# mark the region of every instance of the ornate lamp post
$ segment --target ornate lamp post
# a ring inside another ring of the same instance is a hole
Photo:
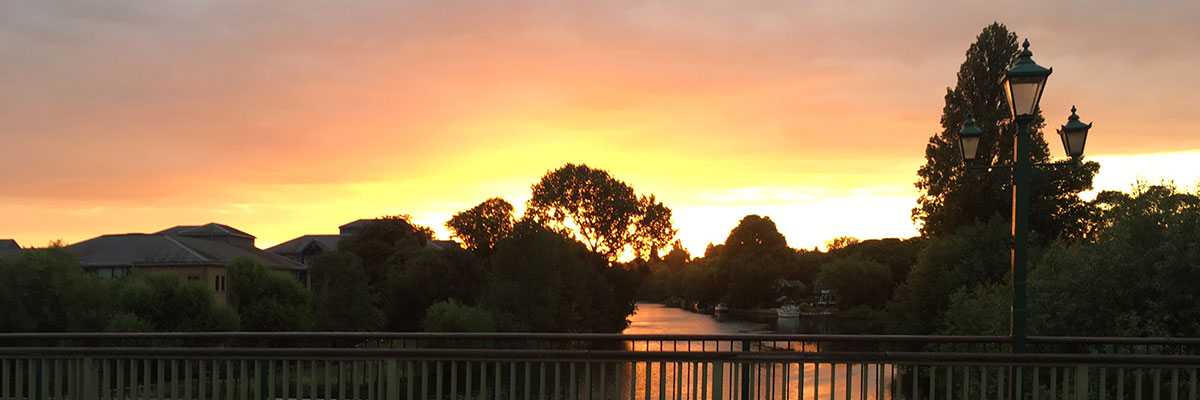
[[[1014,146],[1014,165],[993,167],[1011,167],[1013,192],[1011,269],[1012,277],[1012,297],[1011,326],[1012,352],[1023,353],[1026,347],[1026,297],[1028,222],[1030,170],[1033,165],[1030,154],[1031,143],[1028,125],[1035,118],[1046,81],[1052,70],[1037,65],[1032,59],[1027,39],[1017,61],[1011,69],[1006,72],[1000,83],[1004,88],[1012,119],[1017,125],[1017,135]],[[1059,131],[1066,153],[1075,160],[1081,156],[1088,131],[1092,125],[1080,123],[1073,106],[1070,119]],[[965,163],[976,159],[982,131],[976,127],[973,119],[969,117],[959,134],[960,148]]]

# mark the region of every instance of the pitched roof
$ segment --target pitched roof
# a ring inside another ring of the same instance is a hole
[[[68,246],[79,255],[81,266],[86,267],[157,265],[224,265],[240,256],[248,256],[258,259],[272,269],[283,270],[300,270],[307,269],[305,265],[276,254],[257,249],[249,249],[221,242],[185,236],[162,234],[120,234],[102,236]]]
[[[22,251],[22,250],[16,241],[12,239],[0,239],[0,255],[14,254]]]
[[[313,245],[317,246],[322,252],[333,251],[337,249],[338,242],[340,239],[340,235],[304,235],[269,248],[266,251],[277,254],[284,255],[302,254],[306,248]]]
[[[230,236],[253,239],[256,237],[247,233],[223,224],[215,223],[209,223],[204,225],[186,226],[177,226],[156,233],[156,234],[167,235],[190,236]]]

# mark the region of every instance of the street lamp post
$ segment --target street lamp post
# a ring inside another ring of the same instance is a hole
[[[1017,125],[1013,165],[991,167],[1011,167],[1013,192],[1012,213],[1012,238],[1011,263],[1012,285],[1011,334],[1012,353],[1024,353],[1026,348],[1026,295],[1028,238],[1028,222],[1030,171],[1033,165],[1030,154],[1031,140],[1029,125],[1035,118],[1046,81],[1052,70],[1037,65],[1032,59],[1027,39],[1016,63],[1004,75],[1000,82],[1004,89],[1012,119]],[[1074,161],[1081,157],[1090,125],[1081,123],[1072,106],[1072,114],[1068,122],[1058,131],[1067,153]],[[983,133],[975,124],[973,118],[969,117],[959,135],[961,153],[965,163],[977,158],[978,144]]]

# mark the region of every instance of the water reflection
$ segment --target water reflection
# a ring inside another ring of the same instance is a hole
[[[807,399],[828,398],[888,399],[887,390],[896,373],[891,366],[866,364],[850,365],[840,364],[760,363],[749,365],[696,362],[635,362],[620,365],[617,393],[621,399],[698,399],[713,398],[719,393],[721,398],[737,398],[739,393],[749,392],[754,399]],[[625,334],[754,334],[775,333],[769,324],[741,321],[718,321],[710,316],[650,303],[640,303]],[[742,351],[747,344],[741,341],[655,341],[627,343],[627,349],[635,351]],[[752,343],[754,351],[813,351],[816,346],[799,342]],[[799,332],[801,324],[800,318],[780,319],[776,326],[785,333]],[[747,378],[750,388],[738,386]]]

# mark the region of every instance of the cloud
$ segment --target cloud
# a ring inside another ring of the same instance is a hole
[[[0,199],[26,213],[46,207],[187,207],[229,209],[234,204],[327,203],[350,207],[344,193],[321,188],[427,181],[430,187],[403,186],[417,201],[379,192],[359,196],[391,196],[392,205],[435,216],[451,212],[429,200],[471,203],[489,195],[460,188],[532,179],[566,161],[591,161],[679,204],[700,204],[745,187],[812,187],[814,192],[744,194],[783,200],[864,190],[883,196],[907,191],[926,139],[938,128],[942,97],[975,34],[996,20],[1033,39],[1037,61],[1056,67],[1044,104],[1051,122],[1061,119],[1072,103],[1097,124],[1088,150],[1109,154],[1152,153],[1200,146],[1194,96],[1200,81],[1189,78],[1200,54],[1200,4],[1185,1],[964,3],[945,1],[894,2],[728,1],[703,0],[574,2],[556,1],[308,1],[304,2],[77,0],[73,2],[0,2]],[[360,209],[379,210],[384,200],[360,197]]]

